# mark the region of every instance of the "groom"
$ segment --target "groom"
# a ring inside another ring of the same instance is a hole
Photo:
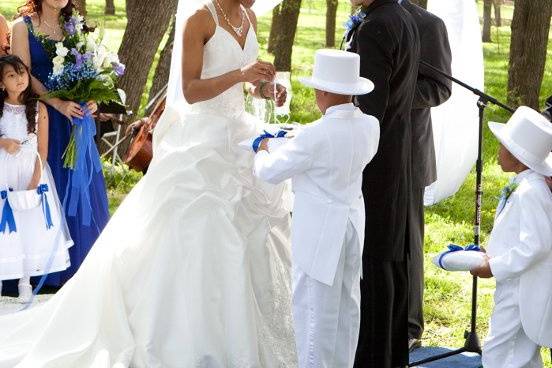
[[[408,290],[407,255],[408,251],[407,228],[409,201],[411,194],[411,145],[412,133],[411,110],[416,86],[420,48],[418,31],[411,15],[395,0],[351,0],[352,5],[362,6],[361,22],[354,25],[347,36],[348,50],[359,54],[361,61],[361,76],[374,81],[375,89],[371,95],[357,97],[356,102],[364,113],[375,116],[380,122],[381,135],[378,153],[364,171],[363,180],[363,189],[366,211],[366,231],[363,258],[363,280],[361,284],[361,327],[355,367],[360,368],[380,368],[403,367],[408,364]]]

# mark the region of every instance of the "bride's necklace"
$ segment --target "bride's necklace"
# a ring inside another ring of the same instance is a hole
[[[233,26],[230,21],[228,17],[224,11],[218,0],[214,0],[219,8],[220,11],[228,25],[229,25],[238,36],[238,37],[242,37],[243,33],[245,16],[244,18],[244,16],[243,11],[240,6],[241,14],[241,24],[237,27]]]

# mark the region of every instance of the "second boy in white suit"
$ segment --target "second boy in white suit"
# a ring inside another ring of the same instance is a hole
[[[540,354],[540,346],[552,347],[552,196],[544,177],[552,175],[552,124],[537,112],[527,107],[519,107],[507,124],[489,123],[490,129],[500,142],[499,163],[503,171],[517,174],[504,190],[496,212],[494,226],[489,239],[487,260],[483,266],[471,272],[480,277],[496,277],[495,305],[491,319],[489,334],[483,349],[483,364],[485,368],[539,368],[543,366]]]
[[[270,183],[277,183],[291,178],[295,195],[292,224],[292,261],[294,265],[293,288],[293,313],[300,368],[347,368],[353,366],[360,324],[360,295],[361,259],[365,219],[364,202],[361,189],[363,170],[377,152],[379,139],[379,124],[377,119],[363,113],[351,103],[352,95],[368,94],[374,87],[369,80],[359,77],[359,58],[357,54],[332,50],[319,50],[316,54],[313,78],[302,79],[303,83],[316,89],[317,103],[324,116],[316,122],[309,124],[294,137],[272,152],[266,151],[267,143],[262,137],[254,142],[254,149],[260,148],[255,160],[255,171],[257,176]]]

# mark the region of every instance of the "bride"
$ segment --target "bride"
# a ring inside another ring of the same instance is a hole
[[[0,317],[0,367],[108,368],[140,367],[208,368],[293,367],[297,365],[291,317],[289,214],[283,200],[283,188],[260,183],[252,175],[253,155],[240,149],[237,143],[254,135],[261,125],[244,111],[244,82],[252,82],[253,94],[280,100],[285,99],[285,91],[265,82],[273,79],[274,69],[271,64],[257,61],[256,17],[249,8],[255,0],[214,0],[191,10],[194,0],[180,0],[166,112],[156,127],[154,160],[147,173],[122,203],[76,275],[45,304],[17,314]]]

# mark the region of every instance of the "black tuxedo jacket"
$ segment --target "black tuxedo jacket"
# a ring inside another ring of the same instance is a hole
[[[423,65],[419,65],[416,91],[414,97],[412,115],[413,128],[412,133],[412,184],[414,189],[422,189],[437,180],[436,163],[432,123],[430,109],[440,105],[449,99],[452,89],[452,82]],[[401,4],[412,16],[418,28],[420,39],[420,59],[450,75],[452,58],[446,26],[440,18],[407,0],[403,0]]]
[[[408,202],[411,189],[411,172],[412,126],[411,113],[416,87],[420,50],[420,43],[417,28],[411,15],[395,0],[375,0],[366,10],[366,15],[361,24],[351,31],[347,38],[349,51],[359,53],[361,61],[361,76],[369,79],[375,83],[375,89],[372,93],[356,98],[356,102],[363,112],[377,117],[380,122],[380,140],[378,152],[364,171],[363,188],[366,210],[366,231],[363,258],[370,257],[386,261],[403,261],[407,250],[406,237]]]

